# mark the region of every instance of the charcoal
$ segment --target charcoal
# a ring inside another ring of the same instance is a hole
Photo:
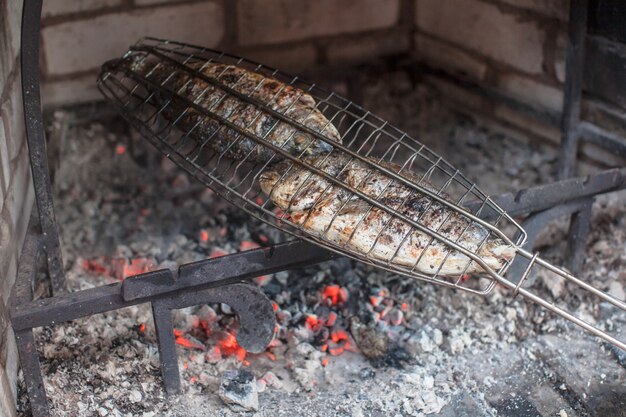
[[[177,344],[182,390],[180,397],[167,397],[162,383],[156,337],[149,303],[34,330],[52,415],[157,416],[161,415],[233,417],[233,412],[218,395],[223,374],[240,368],[260,377],[252,389],[265,390],[258,400],[258,415],[315,415],[414,416],[437,413],[458,415],[487,415],[511,393],[524,393],[538,410],[567,410],[570,417],[577,417],[543,370],[555,366],[585,403],[600,398],[611,382],[626,384],[623,355],[538,307],[497,287],[486,298],[396,276],[346,258],[277,273],[261,288],[276,306],[277,334],[267,350],[258,354],[246,353],[236,342],[238,319],[226,306],[199,306],[173,312],[174,325],[183,338],[206,347],[204,351]],[[110,268],[112,258],[155,259],[157,268],[176,269],[180,264],[239,251],[244,240],[263,244],[294,239],[232,207],[212,191],[206,191],[134,133],[132,140],[119,118],[69,127],[55,180],[55,200],[70,291],[117,283],[121,277],[84,267],[91,260]],[[550,181],[554,176],[555,150],[533,142],[522,143],[491,126],[449,110],[433,89],[420,83],[412,94],[394,72],[363,78],[362,102],[446,157],[490,195]],[[626,280],[623,245],[626,238],[624,193],[597,198],[582,279],[620,296],[619,284]],[[626,325],[624,315],[565,286],[562,299],[606,329],[616,332]],[[551,225],[538,239],[542,254],[557,264],[562,264],[568,218]],[[333,303],[322,294],[327,286],[339,286],[347,292],[347,299]],[[23,378],[18,387],[19,416],[30,415]],[[538,277],[535,287],[541,296],[551,297],[552,293]],[[307,327],[307,316],[317,315],[323,322],[315,329]],[[114,153],[117,144],[133,144],[122,157]],[[359,318],[360,326],[349,326],[353,315]],[[350,332],[348,341],[335,337],[342,332]],[[209,239],[202,242],[200,230],[207,230]],[[44,295],[48,289],[41,285],[35,294]],[[547,352],[557,363],[545,362]],[[618,404],[607,397],[612,408]]]
[[[258,410],[259,406],[257,387],[254,375],[248,371],[239,369],[240,370],[225,371],[222,375],[218,395],[229,407],[235,411],[253,411]]]

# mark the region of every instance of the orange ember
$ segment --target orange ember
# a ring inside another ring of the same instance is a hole
[[[180,330],[174,328],[175,343],[186,348],[193,349],[204,350],[205,346],[184,336],[184,333]]]
[[[382,298],[381,297],[373,296],[369,296],[370,304],[374,306],[375,307],[379,305],[381,301]]]
[[[145,323],[141,323],[139,327],[139,331],[140,333],[144,333],[146,328],[146,327]]]
[[[331,311],[329,314],[328,318],[326,321],[326,326],[330,327],[334,326],[335,323],[337,319],[337,315],[335,312]]]
[[[132,276],[148,272],[156,268],[156,266],[152,260],[147,258],[137,258],[129,260],[131,262],[124,262],[122,269],[122,280]]]
[[[209,256],[211,259],[221,257],[229,254],[225,251],[223,249],[217,248],[213,248]]]
[[[321,361],[322,366],[324,366],[324,367],[328,365],[329,361],[328,358],[323,358]]]
[[[124,145],[120,144],[118,144],[115,150],[116,154],[121,155],[125,154],[126,150],[126,147]]]
[[[199,232],[199,237],[200,241],[205,243],[209,241],[210,237],[210,236],[209,232],[205,229],[201,229]]]
[[[220,339],[219,345],[221,352],[224,356],[236,356],[242,362],[245,358],[247,351],[239,345],[234,334],[228,333],[221,341]]]
[[[316,317],[318,316],[312,315],[308,315],[306,319],[306,326],[310,329],[314,330],[319,330],[319,329],[323,324],[323,322]]]
[[[260,247],[256,242],[250,241],[242,241],[239,248],[240,251],[244,251],[254,249],[256,249]]]
[[[322,294],[325,299],[330,300],[332,305],[336,305],[344,302],[347,298],[347,294],[346,290],[336,285],[330,285],[325,287]]]

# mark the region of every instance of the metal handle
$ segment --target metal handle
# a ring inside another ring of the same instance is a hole
[[[526,269],[517,283],[511,281],[503,277],[497,279],[500,283],[513,290],[513,296],[519,294],[531,301],[574,323],[593,334],[616,346],[625,351],[626,351],[626,342],[621,341],[585,321],[566,310],[556,306],[554,302],[550,302],[522,287],[522,286],[534,268],[544,268],[557,275],[566,281],[572,283],[607,302],[626,312],[626,302],[618,299],[588,284],[564,270],[553,265],[539,257],[537,253],[534,254],[518,247],[516,254],[530,260]]]

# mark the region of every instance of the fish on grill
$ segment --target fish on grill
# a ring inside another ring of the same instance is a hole
[[[332,142],[341,142],[341,136],[334,126],[320,111],[314,98],[300,89],[267,76],[232,65],[214,62],[193,62],[185,64],[186,70],[167,60],[158,60],[142,52],[134,52],[124,57],[118,67],[137,74],[162,87],[158,88],[144,81],[138,80],[150,92],[155,92],[151,99],[154,105],[162,108],[161,113],[181,130],[201,143],[208,140],[208,145],[217,152],[231,159],[265,163],[282,160],[281,155],[238,132],[190,105],[183,97],[210,113],[222,117],[243,130],[248,134],[255,135],[295,156],[313,156],[327,153],[333,150]],[[237,92],[255,99],[292,120],[324,136],[326,140],[322,140],[290,123],[282,121],[255,105],[246,101],[201,78],[206,77],[230,88]],[[163,89],[172,91],[176,94],[164,94]]]
[[[261,173],[259,177],[261,188],[277,206],[291,217],[292,221],[308,232],[323,239],[369,257],[410,268],[422,273],[449,276],[483,271],[482,267],[460,252],[412,226],[408,223],[374,206],[350,191],[334,184],[304,167],[285,160]],[[304,161],[401,214],[454,242],[479,256],[489,267],[497,270],[515,256],[514,248],[492,234],[488,229],[455,211],[363,162],[343,155],[331,154],[304,158]],[[425,180],[419,184],[436,194],[436,189]],[[398,173],[399,166],[382,163],[387,168]],[[403,173],[406,178],[418,184],[419,178]]]

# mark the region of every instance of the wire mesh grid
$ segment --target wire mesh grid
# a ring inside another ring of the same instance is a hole
[[[450,164],[419,142],[375,115],[338,95],[264,65],[206,48],[147,37],[135,45],[121,58],[105,64],[98,81],[100,90],[135,128],[163,153],[221,196],[260,220],[298,237],[314,242],[334,251],[395,273],[479,293],[488,293],[506,271],[517,249],[527,239],[524,230],[472,182]],[[494,252],[513,254],[498,257]]]

